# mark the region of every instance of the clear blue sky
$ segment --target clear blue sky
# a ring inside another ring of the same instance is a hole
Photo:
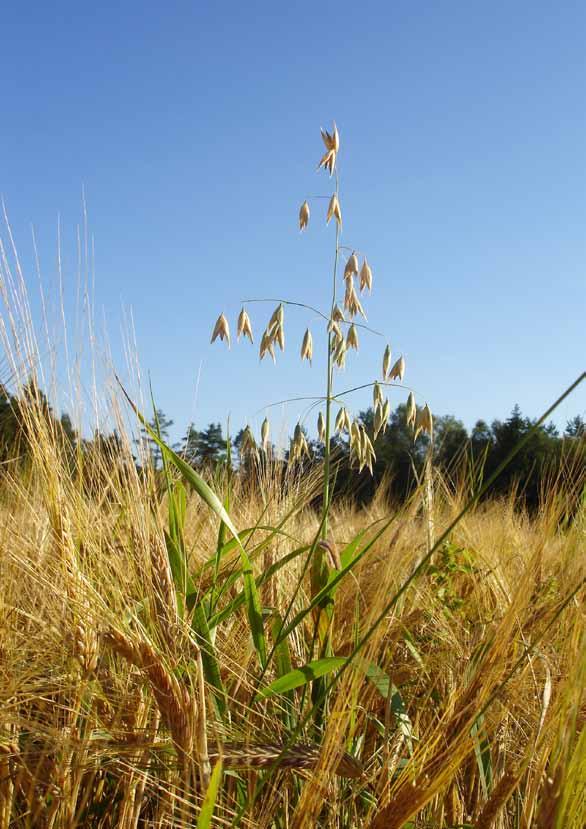
[[[537,416],[586,366],[586,5],[582,2],[433,2],[209,3],[203,2],[8,3],[2,13],[0,187],[33,291],[38,283],[32,267],[30,224],[36,229],[44,283],[54,287],[57,214],[61,216],[65,287],[70,308],[76,301],[76,236],[83,184],[95,246],[95,304],[98,318],[106,317],[115,360],[124,376],[123,307],[133,311],[142,368],[151,374],[157,402],[175,419],[178,432],[193,418],[199,427],[230,412],[234,429],[248,419],[259,425],[264,405],[290,396],[320,394],[325,368],[320,354],[311,370],[297,358],[306,319],[299,311],[286,310],[287,352],[276,364],[258,361],[257,347],[208,344],[213,322],[223,309],[234,327],[241,299],[274,295],[327,308],[335,230],[324,222],[326,202],[313,201],[310,231],[300,237],[296,224],[299,205],[307,195],[331,193],[329,177],[314,170],[322,151],[319,128],[337,120],[341,135],[340,171],[345,243],[366,251],[374,273],[373,297],[364,301],[371,326],[386,332],[395,353],[407,356],[406,383],[438,413],[456,413],[469,427],[478,418],[506,417],[516,402],[528,416]],[[341,386],[365,382],[378,374],[384,341],[363,339],[360,359],[351,358]],[[559,410],[558,423],[586,409],[586,387]],[[257,338],[273,307],[249,307]],[[272,412],[292,423],[304,409],[294,404]],[[353,396],[352,408],[365,407],[370,396]],[[390,402],[400,403],[406,395],[396,391]]]

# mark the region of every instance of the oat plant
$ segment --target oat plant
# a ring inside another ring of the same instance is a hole
[[[402,387],[406,366],[403,354],[393,361],[390,343],[386,345],[382,354],[380,377],[353,388],[336,391],[336,381],[354,352],[358,353],[360,335],[383,336],[367,325],[367,316],[363,305],[364,295],[373,290],[373,272],[367,257],[356,247],[342,244],[342,211],[339,181],[340,136],[335,121],[331,132],[322,128],[321,134],[325,150],[317,168],[326,172],[335,185],[332,195],[312,197],[311,201],[326,200],[325,223],[335,227],[330,306],[325,312],[305,302],[282,299],[246,299],[237,319],[237,340],[248,338],[254,344],[252,323],[246,304],[278,302],[260,338],[259,351],[261,361],[268,355],[276,363],[277,351],[285,351],[285,306],[293,306],[303,309],[320,320],[327,367],[323,397],[293,398],[311,403],[311,411],[321,405],[317,415],[317,432],[319,441],[323,444],[323,487],[321,536],[325,542],[328,538],[328,517],[331,501],[334,432],[348,439],[351,464],[360,472],[366,468],[372,473],[376,457],[373,444],[379,434],[386,430],[391,411],[390,402],[382,390],[390,385]],[[373,431],[370,435],[359,419],[351,414],[345,401],[352,393],[372,387],[374,418]],[[407,402],[407,420],[416,437],[420,431],[432,434],[432,416],[428,403],[417,409],[413,391],[409,391]],[[293,463],[302,461],[311,454],[301,420],[295,426],[290,444],[289,458]],[[229,321],[223,312],[219,315],[212,332],[211,343],[218,339],[231,345]],[[314,333],[308,326],[301,342],[300,358],[311,364],[314,352]],[[257,456],[259,448],[249,424],[244,429],[242,452]],[[307,230],[313,210],[307,197],[299,208],[299,229],[301,233]],[[266,417],[261,428],[260,448],[266,452],[270,427]],[[336,418],[333,411],[334,406],[338,406]],[[339,264],[346,258],[343,270]]]

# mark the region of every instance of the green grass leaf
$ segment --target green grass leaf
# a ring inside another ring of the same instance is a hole
[[[261,699],[287,692],[310,682],[340,668],[346,661],[346,657],[327,657],[308,663],[300,668],[291,671],[283,676],[278,678],[257,693],[256,698]]]
[[[222,681],[215,648],[212,641],[203,603],[199,603],[194,609],[192,621],[192,629],[196,637],[201,653],[204,675],[207,682],[213,690],[213,700],[219,716],[224,721],[228,720],[228,709],[226,692]]]
[[[199,816],[197,822],[197,829],[211,829],[212,825],[212,818],[218,795],[223,774],[222,762],[220,758],[215,765],[211,775],[209,784],[203,800]]]

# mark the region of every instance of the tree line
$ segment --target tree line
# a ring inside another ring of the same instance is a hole
[[[404,501],[420,481],[426,457],[431,456],[435,467],[455,483],[464,475],[469,485],[477,487],[493,473],[516,446],[525,438],[525,443],[494,484],[491,494],[506,495],[514,488],[527,506],[536,507],[544,491],[559,475],[572,476],[579,484],[586,468],[586,422],[580,414],[570,420],[562,431],[551,422],[534,429],[535,421],[523,415],[518,405],[505,420],[478,420],[470,431],[453,415],[433,416],[433,438],[421,433],[414,441],[412,429],[407,425],[406,406],[400,405],[391,413],[386,430],[373,443],[377,458],[372,477],[368,472],[357,473],[350,465],[348,443],[344,436],[335,435],[335,494],[350,495],[363,503],[371,499],[383,478],[395,500]],[[32,381],[16,396],[0,385],[0,463],[24,461],[36,436],[30,432],[35,420],[26,416],[27,408],[34,403],[58,438],[66,455],[83,457],[88,475],[95,474],[105,460],[123,452],[122,442],[116,433],[105,434],[97,432],[90,438],[84,438],[77,433],[68,414],[56,415],[42,391]],[[252,475],[254,464],[265,462],[265,453],[259,449],[253,457],[242,451],[244,429],[229,440],[219,422],[213,422],[201,430],[191,423],[183,437],[173,448],[195,468],[213,469],[229,462],[242,475]],[[143,427],[133,460],[139,468],[149,465],[156,469],[161,464],[161,453],[157,444]],[[167,443],[173,421],[160,409],[156,409],[149,426]],[[311,456],[302,462],[306,469],[320,463],[324,445],[308,437]],[[287,450],[279,456],[270,448],[273,464],[285,471],[291,464]],[[360,419],[371,434],[374,415],[372,407],[360,412]]]

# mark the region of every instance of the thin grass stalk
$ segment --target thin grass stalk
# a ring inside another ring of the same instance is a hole
[[[331,429],[331,409],[333,386],[333,356],[332,351],[333,333],[329,330],[327,340],[327,374],[326,397],[325,432],[324,461],[323,506],[322,538],[326,541],[328,534],[328,516],[330,501],[330,481]],[[337,271],[339,252],[340,224],[336,220],[335,253],[334,257],[332,299],[330,314],[331,320],[336,302],[337,284]],[[339,178],[336,172],[336,195],[339,196]]]
[[[435,544],[434,500],[434,491],[432,465],[433,449],[433,439],[429,446],[425,466],[424,476],[425,494],[424,498],[427,539],[427,552],[429,553]]]

